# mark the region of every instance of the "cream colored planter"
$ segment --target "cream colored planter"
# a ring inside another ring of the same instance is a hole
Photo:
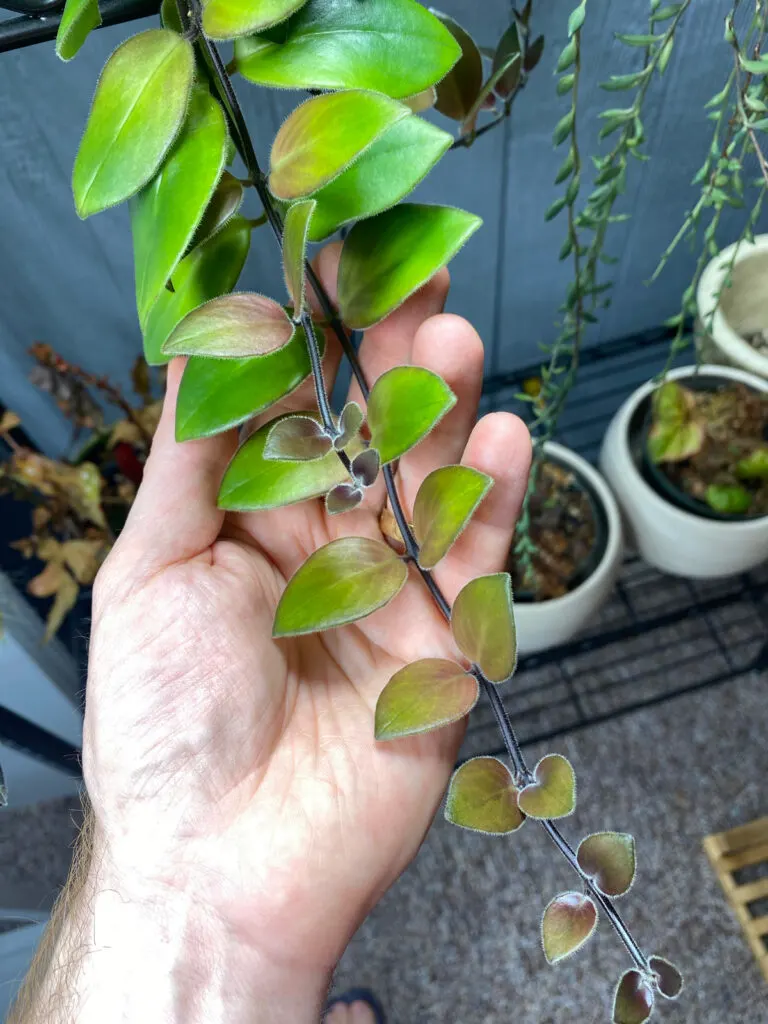
[[[698,318],[696,328],[696,343],[701,357],[706,361],[739,367],[752,373],[768,378],[768,357],[757,352],[741,335],[768,328],[768,234],[755,236],[754,243],[746,241],[728,246],[709,262],[700,279],[697,290]],[[736,256],[731,276],[732,284],[723,289],[723,282],[735,250]],[[707,329],[714,305],[721,291],[720,302],[711,323],[711,330]]]
[[[562,597],[536,603],[520,603],[515,605],[515,614],[519,653],[524,654],[535,653],[568,641],[591,621],[610,595],[622,563],[623,551],[621,519],[614,497],[599,473],[584,459],[569,449],[555,443],[548,443],[545,450],[570,467],[590,484],[605,512],[607,520],[607,544],[603,557],[591,575],[575,589]]]
[[[645,561],[666,573],[693,578],[712,578],[732,575],[754,567],[768,558],[768,516],[742,522],[726,522],[709,519],[676,507],[655,491],[643,478],[629,448],[630,425],[641,404],[654,390],[654,383],[649,381],[628,398],[611,421],[603,442],[599,464],[623,511],[630,535]],[[702,365],[700,372],[743,382],[759,390],[768,391],[768,381],[737,368],[717,365]],[[691,376],[696,367],[688,366],[671,371],[669,378],[679,379]]]

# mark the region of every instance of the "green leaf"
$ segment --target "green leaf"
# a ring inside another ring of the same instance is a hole
[[[355,484],[343,481],[326,494],[325,502],[326,514],[331,515],[343,514],[358,507],[363,498],[363,490]]]
[[[550,902],[544,911],[541,927],[542,944],[547,961],[551,964],[555,964],[576,952],[587,942],[596,929],[598,918],[596,906],[589,896],[574,892],[568,892],[559,895]]]
[[[602,832],[590,835],[581,842],[577,851],[577,860],[583,872],[590,877],[601,893],[614,898],[624,895],[630,888],[634,880],[636,866],[634,838],[628,834],[612,832]]]
[[[374,217],[358,223],[352,228],[344,244],[338,271],[338,301],[343,320],[351,329],[365,329],[377,323],[398,307],[453,257],[482,223],[479,217],[451,207],[401,204]]]
[[[514,61],[510,66],[509,61],[521,52],[517,25],[514,20],[501,37],[493,57],[492,71],[497,72],[500,68],[509,66],[507,72],[497,81],[495,89],[499,96],[506,98],[517,88],[522,70],[522,64],[520,60]]]
[[[569,177],[573,171],[575,166],[575,153],[572,147],[569,152],[558,171],[554,183],[559,184]]]
[[[165,355],[189,355],[239,359],[250,356],[265,356],[286,346],[294,335],[295,328],[282,306],[270,298],[254,293],[236,293],[212,299],[189,313],[177,326],[161,348]]]
[[[574,122],[574,111],[572,108],[562,117],[556,126],[553,133],[553,144],[556,146],[560,145],[570,135]]]
[[[768,480],[768,446],[762,446],[749,453],[749,455],[741,459],[736,463],[735,470],[736,475],[741,479]]]
[[[487,107],[490,100],[493,107],[492,94],[498,83],[506,78],[513,66],[518,65],[520,60],[519,55],[513,55],[508,59],[507,63],[502,65],[492,73],[489,79],[485,82],[467,115],[462,125],[462,133],[467,134],[475,130],[476,119],[481,109]]]
[[[202,23],[204,32],[211,38],[217,40],[227,40],[232,39],[269,28],[285,20],[302,6],[306,0],[237,0],[207,0],[204,5]]]
[[[766,75],[768,72],[768,55],[762,56],[758,59],[749,59],[743,56],[743,54],[739,53],[739,61],[744,70],[750,73],[758,75]]]
[[[149,365],[157,365],[168,361],[169,357],[162,352],[162,346],[179,321],[190,311],[212,298],[229,292],[236,285],[249,250],[252,229],[245,219],[236,217],[181,261],[173,276],[174,291],[163,290],[151,310],[144,328],[144,355]]]
[[[223,111],[206,89],[199,87],[193,91],[185,124],[157,176],[130,201],[130,208],[136,275],[136,298],[140,324],[144,324],[152,305],[162,291],[188,246],[211,198],[224,167],[227,133]]]
[[[184,31],[178,11],[178,6],[176,0],[162,0],[160,8],[160,19],[162,27],[173,31],[181,35]]]
[[[190,250],[202,244],[230,221],[238,211],[242,203],[244,195],[244,188],[242,183],[229,172],[225,170],[222,175],[191,241],[189,246]]]
[[[660,42],[663,37],[651,34],[634,34],[616,33],[615,37],[624,44],[633,47],[646,48],[650,46],[654,46]]]
[[[442,559],[468,524],[472,516],[493,485],[493,478],[469,467],[456,465],[441,467],[429,474],[422,483],[416,496],[413,509],[414,532],[420,546],[419,563],[422,568],[431,569]]]
[[[654,993],[652,987],[638,970],[632,969],[623,974],[618,984],[615,996],[613,1015],[613,1024],[644,1024],[651,1016],[654,1006]]]
[[[334,450],[319,460],[294,462],[269,460],[264,456],[267,440],[277,421],[273,420],[260,428],[243,443],[228,466],[222,482],[218,498],[218,507],[238,511],[260,511],[293,504],[323,496],[332,488],[348,479],[348,473]]]
[[[369,396],[367,414],[372,446],[378,450],[382,465],[398,458],[424,438],[455,404],[456,397],[442,378],[430,370],[414,366],[398,366],[387,371],[376,380]]]
[[[479,686],[477,680],[455,663],[447,660],[430,658],[407,665],[392,676],[379,697],[375,714],[375,736],[377,740],[389,740],[425,732],[451,724],[469,714],[479,698]]]
[[[469,660],[477,665],[491,682],[501,683],[512,675],[516,667],[517,649],[511,585],[511,579],[508,572],[476,577],[464,586],[453,605],[451,624],[454,638],[461,651]]]
[[[556,89],[558,95],[564,95],[572,90],[575,82],[576,77],[574,73],[568,73],[560,77],[558,81]]]
[[[445,818],[451,823],[470,830],[496,835],[510,834],[520,828],[525,820],[516,803],[516,791],[513,778],[508,768],[498,759],[490,757],[476,757],[466,762],[457,769],[450,782],[445,809]]]
[[[290,299],[294,307],[294,320],[299,319],[305,308],[305,265],[308,235],[310,224],[316,205],[315,200],[311,199],[293,204],[286,213],[284,224],[283,249],[283,266],[286,285]]]
[[[72,183],[77,215],[84,218],[119,203],[135,194],[153,177],[181,127],[188,103],[195,68],[192,44],[168,29],[151,29],[127,40],[111,55],[100,76],[86,128],[74,163]]]
[[[577,53],[577,43],[576,39],[571,38],[562,50],[557,62],[556,69],[558,73],[564,72],[574,64]]]
[[[647,75],[649,69],[643,69],[642,71],[621,75],[612,75],[609,80],[600,83],[600,87],[606,91],[625,91],[639,86]]]
[[[584,23],[586,15],[586,0],[581,0],[581,2],[570,14],[568,22],[568,34],[570,38],[572,36],[581,29]]]
[[[288,583],[276,610],[273,632],[274,638],[312,633],[344,625],[361,619],[389,603],[405,584],[408,576],[407,566],[385,542],[360,537],[345,537],[328,544],[313,553],[296,572]]]
[[[739,485],[725,485],[709,484],[705,493],[705,500],[709,507],[720,513],[734,515],[747,513],[751,508],[753,497],[750,491]]]
[[[566,206],[566,200],[564,196],[557,198],[546,211],[544,216],[545,222],[548,222],[555,218]]]
[[[339,433],[338,437],[334,439],[334,447],[338,450],[345,448],[359,433],[364,420],[364,415],[359,405],[355,402],[350,402],[343,408],[339,423]]]
[[[312,461],[319,459],[331,452],[333,445],[318,419],[306,415],[290,415],[274,423],[269,431],[264,449],[264,458],[271,460]]]
[[[660,75],[664,74],[672,55],[675,41],[674,36],[670,36],[660,51],[657,66],[658,72]]]
[[[414,0],[310,0],[274,37],[257,36],[236,44],[235,51],[238,70],[247,79],[258,84],[297,89],[370,89],[398,98],[411,96],[440,81],[461,56],[460,48],[446,28]]]
[[[676,426],[656,422],[649,431],[647,445],[649,455],[654,463],[684,461],[700,451],[704,442],[705,434],[703,426],[697,422],[692,420]]]
[[[57,33],[55,50],[58,57],[64,61],[69,61],[75,56],[92,30],[102,24],[102,20],[98,5],[98,0],[67,0],[61,19]]]
[[[574,771],[569,761],[561,755],[551,754],[543,757],[538,763],[533,773],[533,781],[520,791],[518,799],[519,806],[527,816],[538,819],[560,818],[570,815],[576,807],[576,788]]]
[[[338,176],[392,125],[406,117],[412,116],[407,107],[383,95],[360,90],[314,96],[296,108],[280,128],[271,149],[269,186],[273,194],[280,199],[289,200],[306,196],[318,190]]]
[[[684,980],[681,973],[674,964],[660,956],[651,956],[648,961],[649,967],[656,977],[656,987],[663,997],[673,1000],[678,998],[684,986]]]
[[[420,118],[410,116],[396,123],[369,147],[349,168],[327,185],[314,194],[317,207],[310,224],[310,241],[321,241],[349,222],[372,216],[395,205],[417,185],[450,147],[453,141],[452,136]]]
[[[674,18],[681,10],[681,4],[672,4],[660,8],[651,15],[650,22],[657,23]]]
[[[178,396],[176,422],[176,438],[180,441],[212,435],[237,425],[268,408],[280,399],[295,390],[311,372],[304,331],[299,326],[289,344],[268,355],[241,359],[223,359],[191,356],[185,368]]]
[[[482,56],[473,38],[453,18],[430,7],[431,13],[442,22],[457,42],[461,50],[461,56],[445,77],[438,82],[436,108],[441,114],[458,121],[463,121],[470,110],[482,86],[483,73]]]

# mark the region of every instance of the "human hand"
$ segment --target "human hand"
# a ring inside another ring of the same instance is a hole
[[[392,604],[355,624],[317,635],[273,641],[273,613],[287,580],[315,549],[342,535],[380,537],[378,518],[386,497],[380,480],[356,511],[329,519],[320,500],[264,513],[226,514],[216,508],[217,487],[237,441],[235,433],[182,444],[174,441],[174,411],[182,361],[171,363],[164,411],[134,508],[96,583],[83,754],[84,773],[95,817],[100,885],[146,905],[194,903],[271,978],[260,991],[271,1000],[285,983],[297,994],[291,1021],[313,1018],[334,965],[360,921],[415,855],[444,792],[463,734],[463,724],[381,745],[373,737],[376,698],[394,672],[416,658],[457,656],[449,630],[415,572]],[[435,575],[449,601],[472,576],[503,569],[527,479],[531,445],[524,425],[509,413],[493,413],[474,425],[482,379],[482,342],[468,322],[441,312],[449,288],[446,270],[365,337],[360,358],[371,382],[393,364],[426,365],[444,377],[460,400],[429,437],[400,461],[398,485],[407,511],[424,476],[439,465],[461,461],[495,477],[495,486]],[[267,415],[315,406],[310,382]],[[339,252],[331,246],[321,254],[319,272],[332,295]],[[325,369],[332,380],[341,354],[329,335]],[[269,1014],[241,1019],[283,1020]]]

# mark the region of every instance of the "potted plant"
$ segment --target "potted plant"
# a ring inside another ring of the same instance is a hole
[[[651,380],[635,391],[615,414],[604,439],[599,463],[618,500],[641,557],[664,572],[695,578],[719,577],[745,571],[768,559],[768,498],[766,494],[768,403],[768,381],[733,367],[707,365],[683,367],[670,372],[662,385]]]

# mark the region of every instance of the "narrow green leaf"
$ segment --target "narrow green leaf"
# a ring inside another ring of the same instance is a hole
[[[374,382],[368,401],[367,417],[371,435],[371,444],[378,450],[382,465],[398,458],[424,438],[455,404],[457,398],[440,376],[424,368],[413,366],[398,366],[387,371]]]
[[[569,152],[558,171],[554,184],[561,184],[564,180],[570,176],[574,169],[575,165],[575,153],[572,147]]]
[[[280,128],[271,149],[269,186],[273,194],[280,199],[289,200],[309,195],[321,188],[340,174],[387,130],[398,121],[411,115],[407,107],[381,94],[359,90],[325,94],[311,98],[296,108]]]
[[[624,895],[630,888],[635,878],[635,839],[629,834],[611,832],[594,833],[586,838],[578,846],[577,859],[580,867],[593,881],[597,888],[605,895],[615,898]]]
[[[652,987],[638,970],[633,969],[626,972],[622,975],[616,990],[613,1014],[613,1024],[644,1024],[651,1016],[654,1006],[654,993]]]
[[[355,402],[350,402],[343,408],[339,423],[339,436],[334,439],[334,446],[338,451],[347,447],[353,439],[358,436],[359,432],[364,420],[364,415],[359,405]]]
[[[207,0],[204,5],[202,22],[205,33],[211,38],[217,40],[229,40],[266,29],[285,20],[305,3],[305,0],[230,0]]]
[[[189,246],[190,250],[200,245],[206,241],[232,219],[242,204],[244,193],[244,186],[238,179],[229,172],[225,170],[222,175],[191,241]]]
[[[419,562],[422,568],[431,569],[443,558],[468,524],[472,516],[493,485],[493,478],[470,467],[456,465],[441,467],[429,474],[422,483],[415,499],[413,510],[414,533],[420,545]]]
[[[180,441],[213,435],[244,422],[296,389],[311,372],[304,331],[299,326],[289,344],[268,355],[241,359],[223,359],[192,356],[185,367],[178,396],[176,420],[176,438]]]
[[[496,72],[503,67],[509,69],[496,83],[495,89],[499,96],[506,98],[517,88],[522,70],[522,63],[519,59],[510,64],[510,60],[521,53],[517,24],[514,20],[503,34],[494,53],[492,71]]]
[[[663,37],[651,34],[636,34],[616,33],[616,38],[623,43],[631,47],[636,47],[645,48],[654,46],[660,42]]]
[[[574,811],[576,800],[576,788],[574,771],[569,761],[561,755],[551,754],[543,757],[538,763],[533,773],[534,781],[520,791],[518,799],[519,806],[527,816],[538,819],[548,819],[569,816]]]
[[[283,637],[312,633],[344,625],[361,619],[389,603],[398,593],[406,581],[408,574],[407,566],[385,542],[359,537],[345,537],[328,544],[313,553],[296,572],[288,583],[276,610],[272,636]]]
[[[286,286],[291,301],[294,307],[294,319],[299,319],[305,309],[305,265],[308,234],[311,221],[316,205],[315,200],[311,199],[293,204],[286,213],[284,224],[283,249],[283,264]]]
[[[513,778],[508,768],[498,759],[490,757],[476,757],[466,762],[454,773],[449,786],[444,816],[451,823],[470,830],[495,835],[507,835],[519,829],[525,820],[516,803],[516,791]]]
[[[190,313],[178,324],[161,349],[165,355],[189,355],[225,358],[262,357],[282,348],[293,338],[295,329],[282,306],[270,298],[254,293],[236,293],[212,299]]]
[[[528,46],[524,61],[524,70],[528,73],[534,70],[540,61],[543,54],[545,43],[544,35],[540,35]],[[557,70],[565,70],[559,68]]]
[[[566,200],[564,196],[557,198],[550,206],[545,213],[544,218],[546,222],[548,222],[555,218],[566,206]]]
[[[575,73],[568,73],[561,76],[561,77],[558,81],[556,89],[558,95],[564,95],[572,90],[575,82]]]
[[[348,482],[343,482],[334,487],[326,496],[325,501],[326,514],[331,515],[341,514],[353,510],[359,506],[363,498],[363,490],[355,484]]]
[[[671,4],[656,10],[651,16],[650,21],[654,23],[659,23],[674,17],[681,11],[681,4]]]
[[[574,123],[574,111],[572,108],[562,117],[556,126],[553,133],[553,144],[556,146],[560,145],[570,134]]]
[[[764,75],[768,73],[768,55],[755,59],[750,59],[745,57],[740,52],[739,57],[739,62],[745,71],[758,75]]]
[[[550,902],[544,911],[541,927],[542,944],[547,961],[551,964],[555,964],[576,952],[587,942],[596,929],[598,918],[596,906],[589,896],[574,892],[568,892],[559,895]]]
[[[482,86],[483,72],[482,56],[473,38],[453,18],[430,7],[431,13],[440,20],[457,42],[461,51],[461,57],[453,66],[446,76],[437,83],[437,98],[435,106],[438,111],[448,117],[458,121],[463,121],[470,110]]]
[[[493,107],[493,93],[498,83],[507,78],[514,66],[519,65],[520,61],[519,55],[509,56],[507,63],[502,65],[492,72],[491,76],[483,85],[476,99],[467,114],[462,126],[462,133],[467,134],[475,130],[476,120],[480,110],[486,108],[489,104]]]
[[[639,86],[647,75],[649,69],[645,69],[641,71],[622,75],[612,75],[609,80],[600,83],[600,87],[606,91],[625,91]]]
[[[664,74],[672,55],[675,41],[674,36],[670,36],[660,51],[657,67],[660,75]]]
[[[462,55],[460,48],[448,30],[415,0],[310,0],[273,36],[256,36],[236,44],[235,51],[238,69],[245,78],[258,84],[297,89],[371,89],[396,98],[411,96],[439,82]]]
[[[332,442],[317,419],[307,415],[290,415],[275,422],[269,431],[264,451],[264,458],[272,460],[305,461],[313,461],[327,455],[333,448]]]
[[[584,23],[586,15],[586,0],[581,0],[581,2],[570,14],[568,22],[568,34],[570,38],[572,36],[581,29]]]
[[[577,41],[572,37],[562,50],[557,62],[556,69],[558,73],[564,72],[574,64],[577,52]]]
[[[667,999],[674,1000],[678,998],[684,986],[684,980],[681,973],[674,964],[660,956],[651,956],[648,961],[648,966],[655,975],[657,988],[661,995]]]
[[[181,261],[173,276],[173,292],[164,289],[151,309],[144,330],[144,355],[150,366],[167,362],[171,358],[162,352],[162,346],[179,321],[190,311],[212,298],[229,292],[236,285],[249,250],[252,228],[244,218],[236,217]]]
[[[170,30],[151,29],[129,39],[117,48],[107,62],[99,79],[86,128],[74,163],[72,185],[78,216],[84,218],[121,202],[138,192],[154,175],[182,125],[192,85],[194,56],[191,43]]]
[[[455,663],[447,660],[431,658],[409,664],[392,676],[379,697],[375,714],[375,736],[377,740],[390,740],[421,733],[442,727],[457,721],[469,714],[479,698],[479,686],[477,680]]]
[[[482,221],[472,214],[450,207],[401,204],[374,217],[358,223],[351,229],[343,247],[338,274],[338,300],[344,322],[352,329],[365,329],[377,323],[399,306],[452,258],[479,227]]]
[[[199,86],[193,91],[186,122],[157,176],[130,201],[130,210],[136,274],[136,300],[140,324],[145,324],[150,308],[162,291],[188,246],[209,202],[224,167],[227,132],[223,111],[207,90]]]
[[[102,21],[98,5],[98,0],[67,0],[61,19],[57,33],[55,50],[58,57],[64,61],[69,61],[75,56],[92,30],[100,25]]]
[[[511,579],[508,572],[476,577],[463,587],[453,605],[451,624],[454,638],[462,653],[472,662],[478,665],[490,682],[501,683],[511,676],[515,670],[517,658],[517,648],[512,596]]]

